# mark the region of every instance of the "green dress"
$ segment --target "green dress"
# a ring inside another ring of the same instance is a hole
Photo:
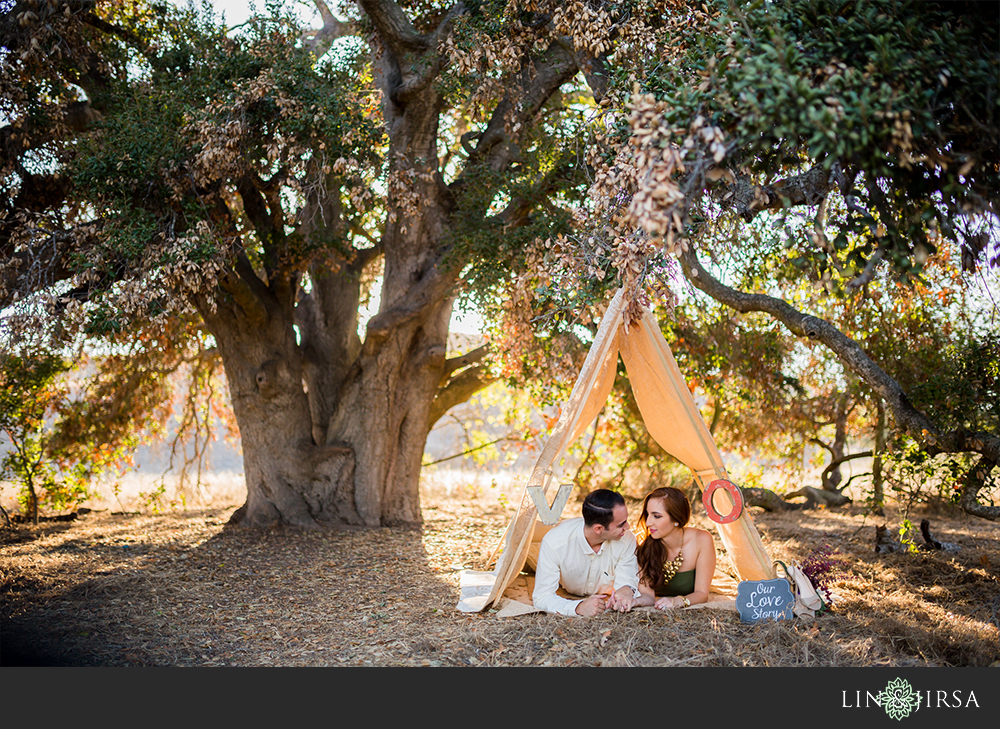
[[[669,596],[685,596],[694,592],[695,586],[695,569],[676,573],[670,581],[656,589],[654,594],[658,597]]]

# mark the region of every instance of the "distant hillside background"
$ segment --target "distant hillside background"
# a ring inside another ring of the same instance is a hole
[[[178,465],[185,459],[179,452],[174,459],[175,465],[171,467],[171,438],[139,447],[134,454],[135,467],[117,479],[93,485],[98,497],[86,503],[87,507],[132,510],[158,505],[162,508],[184,505],[195,506],[241,504],[246,496],[242,455],[239,444],[227,441],[225,428],[220,421],[215,429],[215,438],[208,446],[200,477],[192,467],[184,484],[180,482]],[[440,462],[424,469],[432,487],[451,491],[456,488],[491,489],[491,481],[510,483],[510,473],[529,471],[534,459],[530,451],[525,453],[513,463],[488,465],[474,463],[470,457],[451,458],[461,453],[467,448],[460,422],[471,406],[464,404],[453,409],[430,433],[425,453],[425,462]],[[480,334],[454,332],[449,335],[449,355],[459,354],[480,346],[486,339]],[[14,484],[0,481],[0,502],[8,511],[17,510]],[[485,425],[486,440],[501,438],[507,434],[503,427]],[[4,436],[0,436],[0,454],[11,446]],[[189,453],[194,449],[188,444]]]

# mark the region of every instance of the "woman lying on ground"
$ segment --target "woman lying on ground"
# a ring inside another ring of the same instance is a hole
[[[713,538],[708,531],[686,526],[692,510],[686,496],[678,488],[657,488],[646,496],[636,531],[638,542],[636,553],[639,571],[639,596],[634,606],[653,606],[661,610],[688,606],[707,602],[716,563],[716,556]]]

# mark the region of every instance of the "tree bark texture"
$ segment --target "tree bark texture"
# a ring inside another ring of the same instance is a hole
[[[440,266],[438,247],[447,223],[432,176],[417,175],[417,195],[423,204],[415,211],[403,211],[385,228],[379,250],[384,252],[384,276],[379,313],[369,322],[363,344],[357,332],[361,261],[323,261],[311,266],[309,293],[297,294],[297,277],[279,269],[267,275],[236,266],[227,294],[212,313],[206,303],[201,312],[218,342],[241,434],[249,499],[236,518],[256,527],[285,523],[307,527],[326,522],[373,525],[420,521],[418,478],[433,405],[447,367],[446,348],[455,273]],[[395,119],[397,143],[410,159],[428,159],[436,137],[437,103],[426,97]]]
[[[441,67],[440,35],[446,32],[452,13],[428,36],[417,32],[395,2],[359,2],[379,37],[375,74],[382,89],[383,119],[389,142],[389,216],[374,247],[354,250],[355,257],[332,254],[308,267],[308,288],[299,288],[299,273],[279,266],[256,272],[244,257],[233,269],[214,313],[208,300],[198,307],[219,343],[243,443],[248,499],[233,520],[263,528],[284,523],[309,527],[331,522],[373,526],[420,522],[419,475],[427,436],[435,421],[451,406],[462,402],[492,379],[485,371],[485,348],[448,360],[446,346],[454,292],[463,261],[448,260],[447,237],[465,183],[461,174],[448,186],[438,168],[438,126],[443,100],[432,82]],[[578,71],[572,56],[555,45],[527,64],[515,77],[465,163],[502,174],[517,157],[516,139],[508,138],[505,123],[532,123],[544,102]],[[366,325],[364,337],[357,335],[361,271],[379,255],[384,265],[379,310]],[[335,199],[311,200],[301,234],[336,237],[340,216]],[[275,241],[282,231],[270,229],[266,211],[258,210],[258,238]],[[247,188],[244,206],[251,218],[261,201]],[[398,183],[405,187],[397,197],[391,192]],[[487,223],[487,210],[473,210]]]
[[[744,498],[745,506],[754,506],[762,508],[766,511],[773,512],[803,509],[804,505],[786,501],[773,491],[764,488],[754,487],[740,487]]]

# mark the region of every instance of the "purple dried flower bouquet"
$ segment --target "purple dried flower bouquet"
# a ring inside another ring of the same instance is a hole
[[[804,559],[800,566],[817,590],[828,604],[832,601],[830,586],[834,580],[842,573],[838,561],[842,555],[836,550],[826,545],[817,548]]]

